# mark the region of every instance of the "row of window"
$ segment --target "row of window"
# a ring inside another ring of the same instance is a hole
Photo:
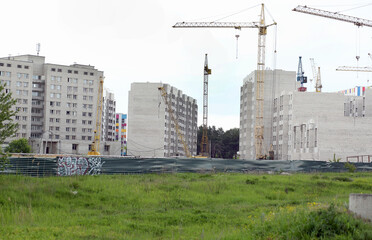
[[[79,74],[79,71],[77,70],[73,70],[69,69],[68,68],[67,73],[73,74],[71,73],[75,74]],[[54,72],[62,72],[62,69],[58,68],[57,69],[55,68],[51,68],[51,71]],[[83,72],[84,75],[87,75],[94,76],[94,73],[92,72]]]
[[[78,84],[79,81],[78,78],[67,78],[67,82],[69,83]],[[51,76],[51,81],[60,82],[62,81],[62,77],[60,76]],[[92,85],[94,84],[94,80],[83,79],[83,84],[86,85]]]

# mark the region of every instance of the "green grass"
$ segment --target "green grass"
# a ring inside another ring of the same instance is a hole
[[[349,193],[372,193],[372,173],[345,173],[273,175],[221,174],[200,174],[188,173],[184,174],[111,175],[37,178],[29,177],[0,175],[0,239],[268,239],[372,239],[372,224],[355,219],[346,212]]]

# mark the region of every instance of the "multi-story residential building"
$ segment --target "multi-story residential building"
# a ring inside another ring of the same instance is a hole
[[[171,119],[168,109],[163,100],[161,93],[158,88],[163,87],[167,93],[168,101],[172,108],[174,117],[178,120],[179,129],[182,134],[191,154],[196,156],[197,142],[197,114],[198,108],[196,100],[182,93],[182,91],[167,84],[157,83],[150,83],[132,83],[129,94],[128,109],[128,155],[132,155],[144,157],[158,157],[185,156],[184,148],[180,138],[177,134],[174,123]]]
[[[102,120],[102,138],[101,136],[102,141],[115,141],[115,121],[116,103],[115,99],[114,94],[107,89],[104,90],[103,99]]]
[[[92,66],[88,65],[73,64],[68,66],[55,64],[45,63],[45,57],[32,55],[21,55],[19,56],[0,58],[0,71],[4,76],[0,75],[0,79],[8,86],[6,91],[11,91],[17,100],[16,108],[20,110],[14,120],[19,120],[20,128],[15,138],[23,137],[29,139],[35,153],[74,154],[86,154],[93,140],[95,127],[99,78],[103,76],[103,72],[96,69]],[[114,154],[115,147],[106,145],[101,148],[103,154]],[[120,153],[120,147],[116,150]]]
[[[126,156],[127,154],[127,114],[120,113],[116,113],[115,122],[115,139],[116,141],[120,141],[121,147],[121,156]]]
[[[256,154],[255,151],[255,142],[254,135],[256,112],[256,79],[257,71],[254,71],[243,80],[243,86],[241,87],[240,102],[240,126],[239,149],[240,158],[245,159],[255,159]],[[264,103],[263,112],[264,134],[264,141],[263,148],[268,149],[271,147],[273,135],[272,134],[273,124],[272,117],[273,119],[274,99],[277,96],[283,91],[291,91],[299,87],[299,83],[293,80],[296,76],[296,72],[292,71],[286,71],[275,69],[277,70],[264,70]]]
[[[353,156],[371,155],[370,144],[372,140],[372,107],[372,89],[366,89],[362,95],[356,96],[345,95],[341,93],[293,92],[284,92],[278,97],[273,100],[278,104],[273,118],[273,124],[277,129],[273,128],[273,143],[275,155],[275,159],[290,160],[318,160],[325,161],[332,160],[334,155],[344,161]]]

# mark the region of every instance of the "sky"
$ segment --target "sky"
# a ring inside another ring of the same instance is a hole
[[[372,1],[360,0],[345,0],[333,1],[327,0],[295,1],[291,0],[273,1],[234,0],[226,1],[204,0],[138,0],[134,1],[124,0],[14,0],[2,2],[2,13],[0,17],[2,24],[2,35],[0,51],[0,57],[23,54],[36,54],[36,44],[41,43],[40,55],[45,56],[47,63],[67,65],[75,63],[92,65],[105,73],[105,87],[114,92],[117,103],[117,112],[128,113],[128,92],[132,82],[158,82],[167,83],[183,91],[183,93],[197,99],[199,107],[198,125],[202,124],[204,54],[208,54],[208,62],[213,74],[209,76],[209,107],[208,124],[228,130],[239,126],[240,88],[246,75],[257,69],[258,29],[244,29],[238,32],[234,29],[180,28],[171,28],[176,22],[191,21],[213,21],[231,15],[233,15],[220,21],[258,22],[261,2],[265,4],[266,24],[277,21],[277,27],[269,27],[266,39],[266,67],[281,69],[288,71],[297,71],[299,56],[302,56],[305,75],[311,80],[313,76],[309,58],[314,58],[316,65],[320,67],[324,92],[333,92],[359,86],[372,85],[372,73],[342,72],[334,70],[339,66],[372,66],[372,60],[367,55],[372,52],[372,27],[357,27],[353,24],[292,11],[295,6],[302,5],[372,20]],[[309,91],[314,91],[313,83],[306,85]],[[274,46],[278,52],[274,58]],[[356,60],[356,55],[360,56],[360,61]],[[237,43],[236,34],[240,36]]]

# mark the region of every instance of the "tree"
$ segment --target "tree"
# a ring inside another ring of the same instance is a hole
[[[14,153],[31,153],[31,147],[28,143],[27,139],[23,138],[19,139],[17,139],[10,142],[8,147],[5,148],[5,152]]]
[[[225,132],[222,128],[218,128],[218,129],[214,126],[210,127],[209,125],[208,132],[208,138],[210,145],[210,149],[211,157],[218,158],[223,158],[232,159],[236,154],[239,149],[239,129],[237,128],[231,129]],[[198,154],[200,154],[200,145],[202,133],[202,126],[200,126],[197,133],[197,142]]]
[[[14,136],[18,129],[18,123],[15,123],[12,118],[16,115],[17,111],[12,107],[16,104],[16,100],[12,98],[12,94],[11,93],[6,91],[5,89],[5,85],[0,84],[0,145],[2,145],[4,142],[6,138]],[[7,154],[3,153],[1,146],[0,148],[0,168],[4,168],[6,163],[8,162],[8,158]]]

